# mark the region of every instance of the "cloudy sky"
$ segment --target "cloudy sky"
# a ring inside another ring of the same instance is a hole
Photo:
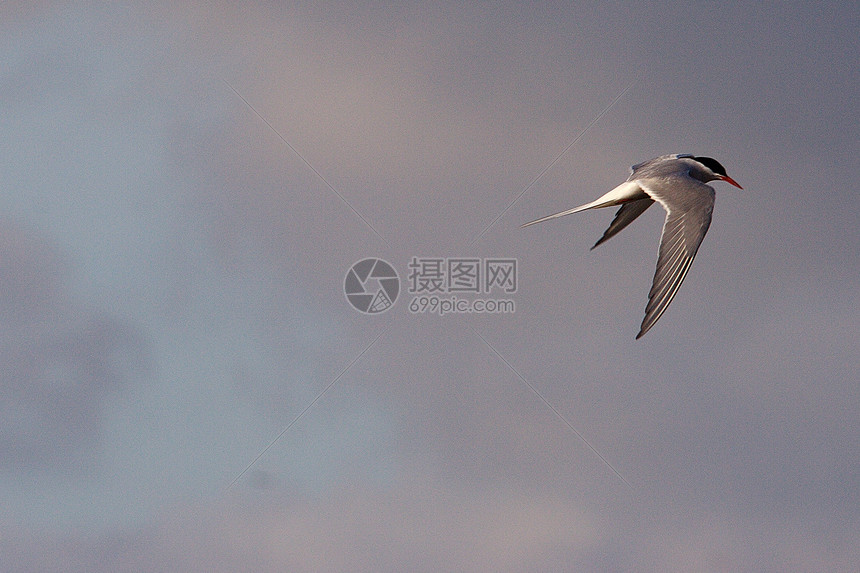
[[[0,10],[0,536],[3,571],[851,571],[860,559],[860,209],[857,197],[860,9],[847,3],[818,5],[688,3],[527,5],[311,4],[89,3],[8,3]],[[669,152],[716,157],[745,190],[719,183],[713,223],[679,296],[647,337],[634,341],[652,278],[663,213],[655,207],[609,243],[588,251],[612,218],[611,210],[591,211],[521,230],[523,222],[592,200],[625,179],[630,165]],[[514,301],[512,313],[409,312],[411,259],[516,259],[517,291],[483,293],[483,299]],[[353,262],[374,256],[389,261],[401,277],[399,298],[385,313],[362,314],[344,296],[344,279]]]

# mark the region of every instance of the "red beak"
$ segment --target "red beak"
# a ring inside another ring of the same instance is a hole
[[[728,176],[722,176],[722,175],[718,178],[729,183],[735,186],[740,189],[743,189],[739,184],[730,177]]]

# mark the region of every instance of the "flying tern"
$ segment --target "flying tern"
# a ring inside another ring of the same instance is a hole
[[[631,174],[627,180],[595,201],[526,223],[522,227],[590,209],[621,205],[610,225],[592,249],[614,236],[645,211],[656,201],[665,209],[666,215],[661,238],[656,269],[644,316],[637,339],[643,336],[660,318],[676,294],[686,275],[711,222],[716,191],[707,182],[721,180],[743,189],[740,185],[727,175],[723,166],[715,159],[687,154],[672,154],[658,157],[633,166]]]

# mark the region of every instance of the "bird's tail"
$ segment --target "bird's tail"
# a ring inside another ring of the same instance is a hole
[[[523,228],[552,219],[564,216],[589,209],[607,207],[622,204],[629,201],[648,197],[636,181],[626,181],[596,200],[577,207],[547,216],[541,218],[521,225],[521,228]]]

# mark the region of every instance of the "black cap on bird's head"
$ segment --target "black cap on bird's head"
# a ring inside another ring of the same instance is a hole
[[[727,182],[737,187],[743,189],[740,185],[727,175],[725,168],[716,160],[710,157],[690,156],[690,158],[710,169],[719,179]]]
[[[714,159],[709,157],[704,157],[694,156],[691,158],[707,167],[716,174],[725,176],[727,174],[725,169],[718,161]]]

